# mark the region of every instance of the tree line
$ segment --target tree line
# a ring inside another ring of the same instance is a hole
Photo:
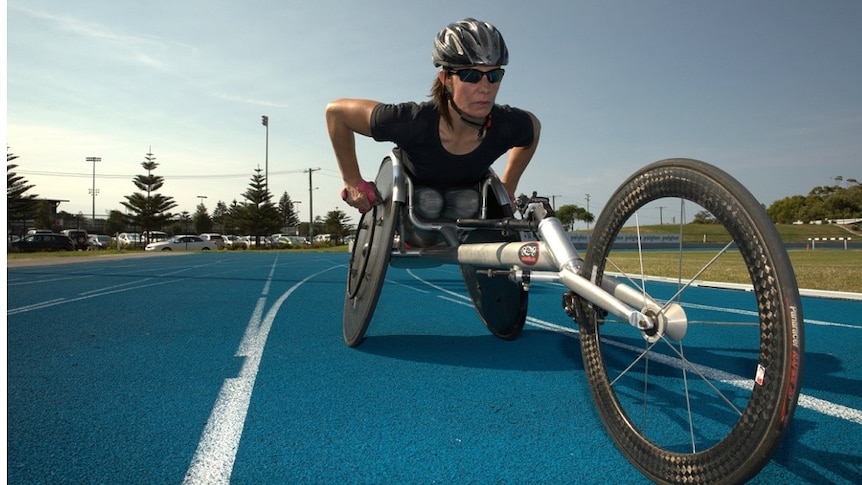
[[[235,199],[229,205],[219,200],[211,214],[201,202],[192,215],[187,211],[176,213],[170,212],[178,206],[172,197],[161,193],[165,182],[164,178],[153,173],[159,166],[153,153],[147,152],[141,165],[146,173],[135,176],[132,181],[137,190],[120,202],[126,211],[111,210],[102,230],[107,234],[116,234],[122,232],[140,232],[146,236],[150,231],[163,231],[171,234],[217,232],[225,234],[247,235],[256,237],[267,236],[293,228],[297,233],[327,233],[342,238],[352,230],[351,219],[341,210],[330,211],[325,218],[318,217],[312,222],[302,223],[295,205],[286,191],[276,204],[259,167],[255,170],[241,201]],[[12,162],[19,158],[7,150],[7,231],[12,234],[14,226],[22,228],[31,223],[35,229],[55,229],[56,221],[52,220],[49,208],[31,191],[35,186],[13,171],[19,166]],[[62,212],[57,215],[64,219],[75,217]]]
[[[767,209],[767,213],[774,223],[791,223],[799,221],[806,223],[829,220],[862,218],[862,185],[854,178],[844,178],[839,176],[834,179],[837,184],[829,186],[816,186],[806,195],[796,195],[783,198],[772,203]],[[844,182],[843,187],[840,182]]]
[[[111,210],[105,223],[104,232],[110,234],[128,231],[146,233],[150,231],[164,231],[173,234],[214,232],[255,236],[266,236],[293,228],[300,235],[328,233],[342,238],[352,231],[351,218],[341,210],[329,211],[325,218],[317,217],[312,223],[302,222],[291,198],[286,191],[275,204],[259,167],[255,170],[241,201],[233,200],[231,205],[219,200],[211,214],[201,202],[193,214],[184,211],[177,214],[171,212],[177,205],[173,198],[160,192],[164,185],[164,178],[153,173],[159,166],[154,155],[148,151],[141,165],[147,174],[137,175],[132,181],[138,191],[126,196],[121,204],[127,211]],[[837,176],[835,185],[814,187],[807,195],[793,195],[773,202],[766,210],[773,223],[787,223],[862,218],[862,185],[856,179]],[[14,225],[24,228],[24,224],[32,223],[36,229],[53,229],[55,224],[47,207],[31,190],[36,187],[15,172],[17,155],[7,152],[7,230],[11,235]],[[572,230],[576,221],[593,223],[594,215],[578,205],[563,205],[555,212],[565,228]],[[709,223],[714,220],[709,213],[701,212],[695,216],[693,223]],[[75,217],[61,212],[60,216]]]

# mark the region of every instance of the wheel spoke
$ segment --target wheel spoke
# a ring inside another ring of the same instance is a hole
[[[733,243],[732,241],[725,246],[705,265],[691,278],[680,288],[677,291],[675,295],[671,297],[662,309],[662,310],[666,310],[671,303],[677,301],[681,294],[687,289],[707,270],[719,259],[719,257],[726,253],[728,249]],[[680,257],[680,267],[682,267],[682,256]],[[682,280],[680,277],[680,283]],[[682,255],[682,250],[680,253]]]

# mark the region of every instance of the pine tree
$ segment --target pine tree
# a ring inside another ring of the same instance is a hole
[[[150,231],[161,230],[170,222],[173,216],[169,211],[177,206],[172,197],[162,195],[156,192],[164,185],[164,178],[151,173],[160,165],[155,162],[155,156],[149,152],[145,155],[145,160],[141,165],[147,171],[147,175],[138,175],[133,180],[134,185],[141,191],[125,197],[126,201],[120,203],[130,211],[129,222],[138,227],[146,234]]]
[[[243,195],[245,201],[231,208],[231,215],[238,228],[246,235],[255,236],[256,245],[260,247],[260,237],[278,232],[281,222],[278,209],[273,203],[267,187],[265,176],[261,175],[261,168],[256,168],[248,189]]]
[[[193,221],[193,226],[198,234],[207,233],[211,232],[214,226],[213,219],[210,217],[204,204],[201,203],[197,206],[196,211],[192,217]]]
[[[284,192],[279,201],[278,207],[281,218],[281,223],[282,229],[290,227],[294,227],[298,225],[300,221],[298,213],[295,208],[295,205],[287,192]]]
[[[212,214],[212,221],[221,234],[232,234],[232,232],[228,230],[227,218],[228,214],[228,208],[224,201],[219,200]]]
[[[338,242],[343,241],[344,237],[350,233],[352,228],[351,221],[351,217],[341,210],[336,209],[328,212],[324,221],[324,227],[326,231],[335,236]]]
[[[16,174],[13,170],[19,166],[17,164],[9,163],[18,158],[16,155],[9,153],[7,148],[7,231],[11,233],[13,228],[13,222],[17,222],[21,229],[22,234],[27,221],[35,219],[38,209],[37,195],[26,193],[35,186],[29,184],[25,178]]]

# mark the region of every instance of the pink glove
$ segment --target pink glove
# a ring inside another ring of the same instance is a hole
[[[366,181],[363,181],[356,185],[357,190],[364,194],[370,205],[373,206],[381,202],[379,194],[374,184]],[[341,192],[341,198],[347,203],[347,190],[345,187]]]

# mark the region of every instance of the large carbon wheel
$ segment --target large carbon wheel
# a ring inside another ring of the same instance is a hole
[[[621,452],[650,479],[662,483],[741,483],[756,474],[770,459],[791,422],[800,387],[803,349],[803,316],[794,271],[775,228],[756,199],[730,175],[701,161],[679,159],[657,162],[635,173],[613,194],[597,221],[587,251],[583,275],[599,283],[607,272],[644,295],[644,310],[651,299],[655,321],[681,319],[668,309],[684,310],[687,326],[656,339],[613,317],[588,307],[581,318],[580,339],[589,384],[604,425]],[[704,235],[691,242],[682,237],[681,225],[693,218],[715,223],[703,225]],[[643,258],[648,239],[672,239],[674,248],[653,258]],[[647,223],[656,223],[663,236],[647,233]],[[703,285],[722,288],[705,290]]]
[[[343,315],[343,335],[345,343],[352,347],[358,346],[363,340],[381,292],[391,255],[395,228],[401,204],[393,200],[392,194],[393,176],[391,159],[387,158],[382,164],[376,180],[376,185],[383,201],[363,215],[359,221],[349,265]]]

